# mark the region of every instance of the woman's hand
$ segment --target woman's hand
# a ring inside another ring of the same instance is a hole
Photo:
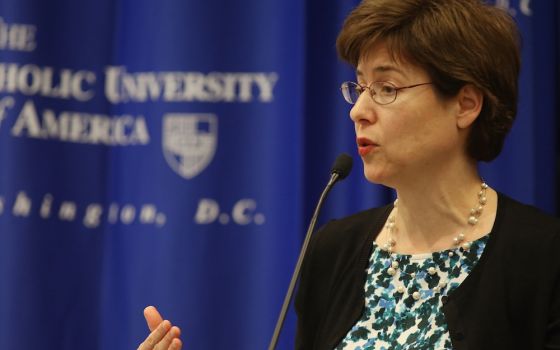
[[[152,306],[145,307],[144,314],[145,318],[151,333],[138,348],[138,350],[180,350],[182,347],[182,343],[179,338],[181,331],[177,326],[173,326],[168,320],[163,320],[156,308]]]

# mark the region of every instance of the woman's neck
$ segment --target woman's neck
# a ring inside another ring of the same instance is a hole
[[[490,188],[483,191],[486,201],[475,225],[470,225],[468,221],[471,208],[476,208],[480,205],[479,196],[482,182],[474,165],[452,173],[440,172],[428,178],[420,179],[397,187],[398,207],[394,209],[391,215],[395,217],[395,229],[392,235],[397,243],[394,252],[413,254],[437,251],[453,248],[453,239],[463,232],[466,241],[472,241],[490,232],[494,221],[497,204],[497,194]],[[378,239],[382,241],[388,239],[389,232],[383,232]]]

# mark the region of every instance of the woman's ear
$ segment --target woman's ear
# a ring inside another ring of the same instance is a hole
[[[458,108],[457,119],[457,127],[461,129],[467,128],[473,124],[476,119],[479,115],[483,105],[484,97],[482,91],[476,87],[470,84],[468,84],[462,87],[457,97]]]

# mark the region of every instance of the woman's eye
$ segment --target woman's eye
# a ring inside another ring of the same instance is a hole
[[[380,92],[381,94],[390,95],[395,93],[396,89],[394,86],[387,84],[385,84],[381,86]]]

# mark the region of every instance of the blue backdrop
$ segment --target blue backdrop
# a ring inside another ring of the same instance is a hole
[[[162,313],[183,329],[185,349],[264,349],[268,344],[310,214],[326,181],[331,163],[341,151],[354,155],[356,166],[350,177],[334,189],[319,221],[387,202],[392,193],[364,181],[348,113],[350,108],[339,95],[340,82],[353,79],[352,69],[337,60],[334,43],[343,19],[357,2],[306,0],[178,1],[84,0],[2,0],[0,6],[0,344],[8,350],[135,349],[148,333],[141,312],[146,305],[157,305]],[[556,201],[558,62],[558,5],[555,1],[501,0],[495,5],[506,7],[516,18],[524,37],[519,116],[502,156],[482,170],[489,185],[554,214]],[[295,320],[291,312],[278,349],[292,349]]]

